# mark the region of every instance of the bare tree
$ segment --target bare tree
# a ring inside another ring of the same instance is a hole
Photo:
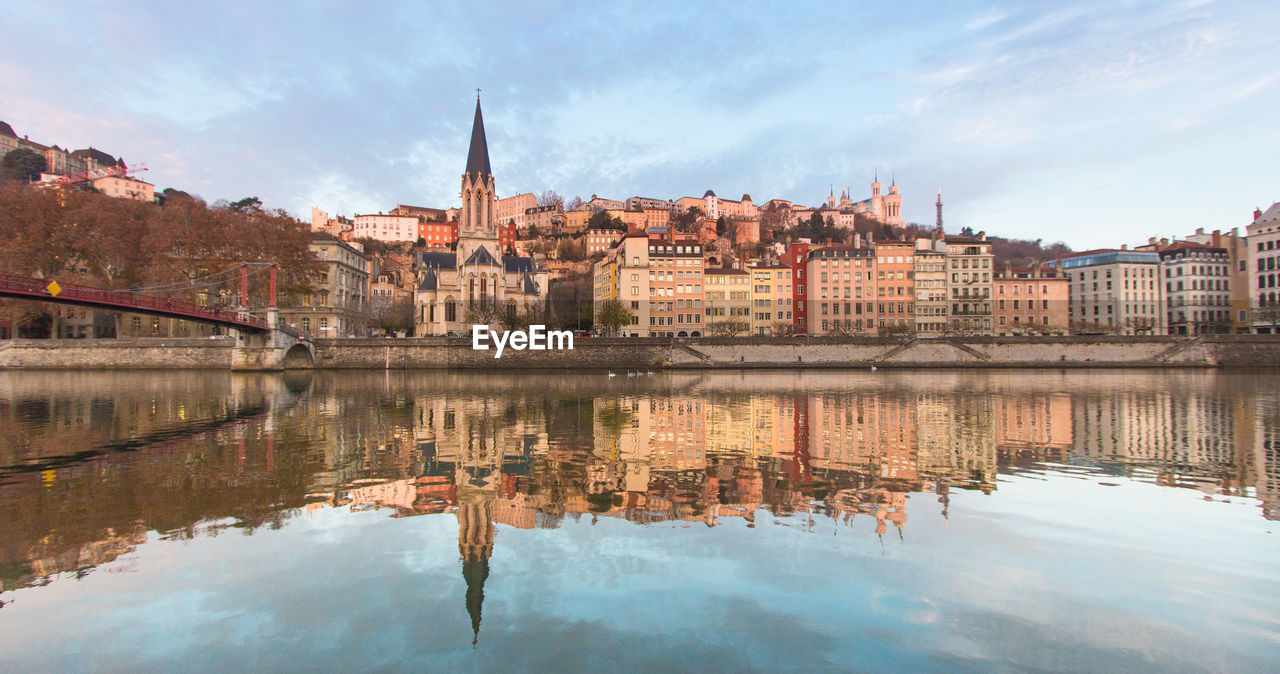
[[[727,337],[733,337],[750,331],[750,325],[748,321],[741,319],[730,319],[710,323],[707,327],[710,334],[714,336]]]
[[[539,207],[558,206],[560,210],[564,210],[565,201],[563,197],[553,190],[546,190],[541,193],[536,201]]]

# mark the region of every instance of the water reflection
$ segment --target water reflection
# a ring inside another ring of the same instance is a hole
[[[1280,409],[1269,375],[1211,372],[1040,372],[816,373],[672,373],[620,379],[588,374],[323,373],[291,378],[221,374],[0,373],[0,499],[0,591],[50,583],[56,575],[128,570],[113,563],[145,542],[150,531],[172,540],[277,528],[325,508],[384,509],[392,516],[443,515],[457,519],[459,556],[473,641],[480,635],[485,586],[499,524],[518,529],[556,529],[567,518],[614,518],[640,524],[668,522],[712,526],[787,517],[808,530],[824,518],[843,527],[870,520],[880,540],[904,541],[916,511],[947,518],[954,489],[994,494],[1001,473],[1024,474],[1061,467],[1199,490],[1209,497],[1255,497],[1264,519],[1280,518]]]

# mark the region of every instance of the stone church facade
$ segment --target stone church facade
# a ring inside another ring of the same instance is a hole
[[[480,104],[478,98],[465,173],[461,180],[462,205],[458,217],[458,241],[455,251],[416,252],[414,262],[417,273],[415,300],[415,336],[466,335],[475,323],[495,324],[499,315],[516,315],[546,306],[549,274],[530,258],[504,254],[499,243],[495,212],[496,200],[495,181],[491,170]]]

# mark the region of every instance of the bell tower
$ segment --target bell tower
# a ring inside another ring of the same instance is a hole
[[[494,210],[496,197],[495,184],[491,169],[478,92],[469,150],[465,171],[461,177],[461,208],[459,214],[459,257],[465,261],[475,249],[492,241],[492,245],[488,247],[492,254],[499,254]]]

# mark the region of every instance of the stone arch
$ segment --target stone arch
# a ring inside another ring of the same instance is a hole
[[[698,337],[702,336],[700,332],[700,331],[695,330],[689,335],[692,337]]]
[[[282,361],[282,367],[287,370],[292,369],[312,369],[314,366],[314,357],[310,347],[307,344],[299,342],[292,345],[286,352]]]
[[[677,336],[680,337],[686,337],[688,336],[686,332],[682,330],[678,332]]]

